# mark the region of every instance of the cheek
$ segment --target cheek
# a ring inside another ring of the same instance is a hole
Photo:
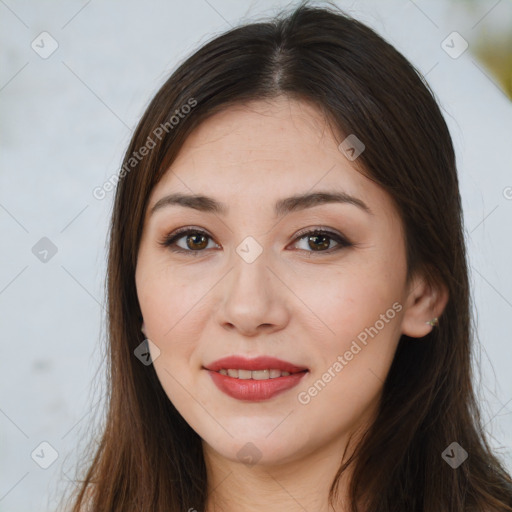
[[[157,261],[149,266],[150,270],[141,271],[137,280],[137,293],[143,317],[149,334],[165,346],[171,343],[177,332],[189,339],[194,339],[191,335],[202,326],[200,322],[190,322],[191,316],[195,319],[201,318],[200,312],[204,304],[204,298],[211,286],[212,275],[206,278],[190,271],[190,269],[177,267],[171,269],[168,263],[161,264]]]
[[[190,395],[185,391],[195,389],[196,385],[193,381],[199,372],[190,371],[196,366],[199,370],[200,363],[194,359],[197,348],[197,340],[201,339],[201,333],[205,328],[204,323],[200,320],[201,298],[204,294],[198,285],[194,287],[177,274],[164,270],[160,273],[154,266],[151,274],[140,280],[138,288],[139,300],[146,327],[148,338],[159,348],[159,356],[154,360],[153,364],[159,380],[165,392],[176,408],[181,411],[190,409]]]
[[[298,391],[297,399],[311,420],[304,420],[316,422],[320,417],[325,428],[332,429],[333,436],[338,429],[342,431],[350,430],[354,426],[367,414],[371,415],[379,400],[382,388],[391,365],[400,335],[398,312],[392,306],[390,302],[364,300],[348,296],[345,301],[341,296],[337,306],[347,306],[338,310],[334,304],[328,304],[332,311],[324,308],[323,312],[331,325],[336,334],[327,336],[319,336],[315,341],[316,364],[310,377]]]
[[[194,311],[193,306],[197,301],[191,286],[187,286],[167,271],[159,271],[156,265],[151,267],[151,271],[140,272],[137,281],[137,293],[146,329],[147,337],[158,347],[159,353],[156,359],[152,352],[154,368],[165,392],[171,401],[179,408],[183,400],[181,383],[190,389],[190,373],[188,366],[194,350],[194,340],[200,339],[196,331],[201,329],[201,325],[188,321],[190,313]]]
[[[343,349],[345,345],[378,321],[378,330],[387,330],[388,325],[397,322],[386,321],[396,319],[397,311],[391,307],[401,295],[400,278],[383,260],[375,264],[361,265],[351,265],[339,270],[331,269],[323,275],[317,271],[316,275],[304,276],[295,281],[294,293],[307,305],[308,315],[301,315],[303,322],[309,322],[309,332],[317,330],[319,343],[324,343],[326,351],[331,353],[333,349]],[[385,316],[386,329],[382,329],[381,315]]]
[[[303,392],[301,403],[305,405],[314,403],[310,411],[317,410],[320,414],[340,420],[339,416],[357,418],[378,396],[392,361],[400,335],[400,322],[402,305],[396,301],[400,294],[400,274],[393,271],[383,257],[374,263],[358,267],[354,265],[342,271],[330,272],[329,278],[314,281],[316,286],[309,286],[310,293],[305,301],[313,314],[304,317],[303,322],[312,322],[308,325],[303,324],[302,329],[310,333],[309,338],[314,339],[314,353],[317,358],[314,375],[299,391]],[[305,280],[298,291],[303,297],[306,290]],[[332,408],[333,403],[340,404],[340,408]]]

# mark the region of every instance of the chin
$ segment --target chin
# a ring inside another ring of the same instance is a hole
[[[283,437],[273,433],[267,437],[267,433],[260,430],[254,432],[248,431],[241,435],[236,435],[227,442],[225,438],[221,443],[212,443],[205,441],[209,446],[213,450],[219,455],[224,458],[234,462],[239,462],[251,466],[257,465],[262,466],[274,466],[284,464],[290,462],[299,457],[305,446],[298,442],[291,443],[290,435],[285,431]]]

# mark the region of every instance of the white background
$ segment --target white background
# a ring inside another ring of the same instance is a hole
[[[288,2],[224,0],[154,1],[28,1],[2,0],[0,4],[0,92],[1,124],[0,221],[2,245],[0,267],[1,354],[0,427],[0,512],[34,512],[54,510],[83,448],[95,413],[93,406],[103,393],[104,292],[107,230],[113,192],[101,201],[94,198],[91,191],[117,172],[132,130],[150,99],[179,62],[201,44],[240,22],[272,15]],[[510,23],[510,1],[474,1],[474,11],[463,16],[459,2],[435,1],[359,1],[337,2],[350,13],[370,25],[400,50],[427,78],[443,108],[456,147],[464,211],[479,340],[476,354],[482,374],[476,373],[486,425],[493,445],[512,470],[512,338],[509,320],[512,316],[512,200],[506,198],[505,187],[512,187],[512,105],[492,77],[470,52],[472,38],[482,23]],[[455,60],[445,53],[440,43],[454,30],[470,42],[470,49]],[[45,470],[32,461],[31,452],[45,440],[59,453],[55,463]],[[56,51],[44,60],[30,45],[45,30],[59,43]],[[43,237],[48,237],[59,251],[45,264],[33,255],[32,247]]]

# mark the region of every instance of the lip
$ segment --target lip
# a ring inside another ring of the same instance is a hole
[[[308,369],[308,368],[298,366],[283,360],[268,356],[261,356],[251,359],[246,358],[242,356],[228,356],[215,361],[204,367],[217,373],[221,368],[230,369],[258,370],[275,369],[292,373],[297,373]]]
[[[296,386],[308,372],[307,368],[298,366],[282,360],[267,356],[261,356],[250,360],[241,356],[230,356],[218,360],[205,367],[217,388],[224,393],[231,397],[239,400],[256,402],[267,400]],[[217,373],[221,368],[228,369],[261,370],[268,369],[276,369],[290,373],[290,375],[265,380],[239,379]]]

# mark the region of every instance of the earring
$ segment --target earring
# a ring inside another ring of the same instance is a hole
[[[438,319],[436,316],[435,318],[426,322],[425,323],[431,326],[434,326],[438,324]]]

